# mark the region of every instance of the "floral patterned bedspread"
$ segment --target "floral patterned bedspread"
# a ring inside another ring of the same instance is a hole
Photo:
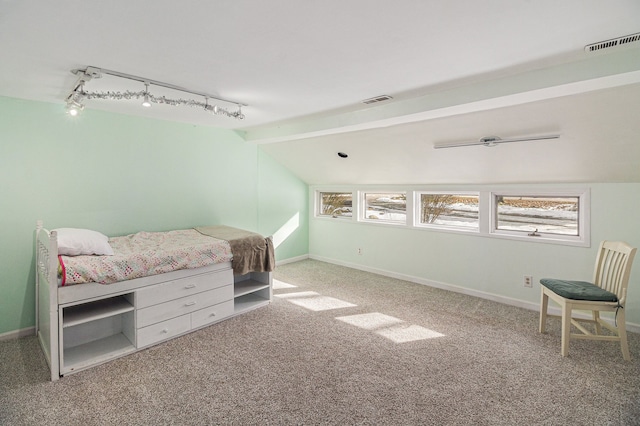
[[[193,229],[163,232],[141,232],[125,236],[109,238],[109,243],[115,252],[114,256],[59,256],[61,271],[61,285],[67,285],[94,282],[106,284],[183,269],[191,269],[232,260],[231,247],[227,241],[206,236]]]

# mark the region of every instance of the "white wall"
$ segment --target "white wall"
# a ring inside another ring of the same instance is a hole
[[[404,227],[388,226],[311,217],[310,224],[310,257],[419,282],[457,287],[459,291],[478,295],[537,310],[540,296],[539,279],[548,277],[591,280],[598,243],[602,240],[623,240],[635,247],[640,247],[640,222],[637,217],[640,210],[640,184],[635,183],[580,185],[591,189],[591,246],[587,248],[535,242],[519,241]],[[627,321],[635,331],[640,331],[640,256],[632,270],[627,307]],[[524,288],[523,275],[533,275],[534,288]],[[560,185],[540,185],[540,188],[551,189]],[[468,190],[480,190],[480,187],[468,186]],[[362,254],[358,255],[357,248],[362,248]]]

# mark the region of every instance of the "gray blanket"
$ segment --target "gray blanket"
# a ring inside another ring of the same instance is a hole
[[[219,225],[215,226],[195,227],[198,232],[211,237],[228,241],[230,245],[233,257],[232,262],[232,267],[235,274],[245,274],[249,272],[266,272],[273,271],[275,264],[275,259],[273,243],[271,237],[265,238],[259,234],[227,226]]]

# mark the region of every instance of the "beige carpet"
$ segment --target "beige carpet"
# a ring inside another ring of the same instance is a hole
[[[538,313],[316,261],[308,260],[277,267],[275,298],[269,307],[223,322],[170,342],[49,383],[47,366],[34,337],[0,342],[0,425],[189,425],[193,424],[276,425],[353,424],[376,425],[640,425],[640,335],[630,333],[631,362],[624,362],[618,345],[606,342],[572,341],[569,358],[560,357],[559,321],[551,318],[546,336],[537,332]]]

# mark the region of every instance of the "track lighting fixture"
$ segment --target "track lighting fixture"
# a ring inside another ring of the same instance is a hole
[[[215,115],[221,115],[242,120],[245,116],[242,111],[242,106],[248,106],[245,104],[216,97],[208,94],[183,88],[166,83],[109,70],[88,66],[85,70],[77,69],[70,71],[78,76],[78,80],[66,99],[67,105],[67,111],[71,115],[75,115],[84,108],[84,100],[100,99],[105,100],[120,100],[143,99],[142,106],[150,107],[152,103],[164,104],[174,106],[182,105],[184,106],[199,107]],[[103,74],[141,82],[145,85],[145,89],[138,92],[127,91],[123,92],[90,92],[85,90],[84,84],[94,78],[101,78]],[[164,87],[169,89],[203,97],[204,102],[192,99],[172,99],[165,96],[154,96],[149,91],[149,85]],[[217,101],[236,105],[237,110],[231,110],[215,105],[209,105],[209,98]]]

